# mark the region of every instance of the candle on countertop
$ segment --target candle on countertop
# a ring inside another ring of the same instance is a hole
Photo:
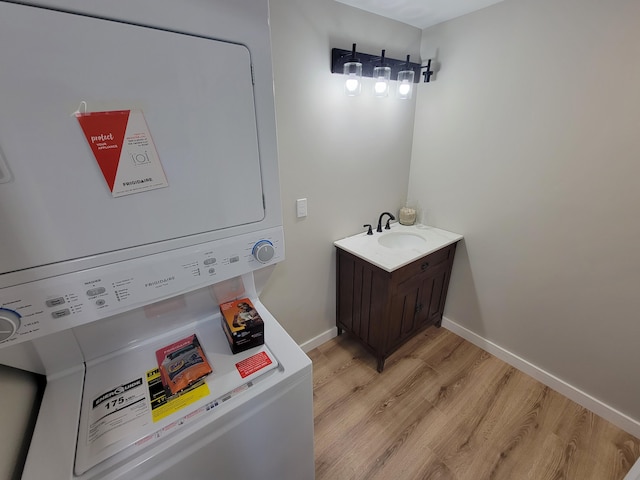
[[[399,214],[399,223],[403,225],[411,225],[415,224],[416,218],[416,209],[409,207],[401,207]]]

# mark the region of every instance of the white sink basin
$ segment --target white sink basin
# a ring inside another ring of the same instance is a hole
[[[390,230],[385,230],[381,233],[374,232],[371,236],[364,232],[333,242],[335,246],[387,271],[391,272],[415,260],[438,250],[446,246],[459,241],[463,238],[461,235],[429,226],[421,225],[405,226],[392,222]]]
[[[400,232],[388,233],[381,235],[378,239],[378,243],[384,247],[396,249],[406,249],[419,248],[426,244],[426,239],[414,233]]]

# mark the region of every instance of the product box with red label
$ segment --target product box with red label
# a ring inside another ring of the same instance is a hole
[[[264,344],[264,322],[248,298],[243,298],[221,304],[220,309],[222,316],[222,326],[230,346],[232,353],[238,353],[253,347]]]

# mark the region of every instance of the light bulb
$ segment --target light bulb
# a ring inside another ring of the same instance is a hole
[[[359,80],[356,78],[348,78],[345,83],[345,87],[348,93],[349,92],[355,92],[358,88],[359,84]]]
[[[398,73],[398,78],[397,76],[398,83],[397,96],[401,99],[409,99],[412,97],[412,93],[414,80],[414,70],[405,70]]]
[[[373,76],[375,80],[374,87],[374,95],[377,97],[385,97],[388,95],[390,75],[391,75],[391,68],[389,67],[379,66],[381,67],[375,67],[373,71]]]
[[[380,95],[378,96],[384,95],[387,89],[387,84],[384,80],[380,80],[375,82],[374,90],[375,90],[376,95]]]
[[[399,86],[399,94],[404,97],[409,93],[411,89],[411,85],[407,81],[403,81]]]
[[[346,62],[343,68],[343,72],[347,77],[345,81],[344,91],[347,96],[358,96],[361,92],[361,84],[362,68],[362,64],[358,62]]]

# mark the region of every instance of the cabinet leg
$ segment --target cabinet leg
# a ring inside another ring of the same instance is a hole
[[[341,326],[337,326],[337,335],[339,336],[343,333],[343,329],[341,328],[339,327]]]
[[[378,357],[377,362],[377,371],[381,374],[384,368],[385,359],[382,357]]]
[[[440,317],[440,318],[434,325],[438,328],[440,328],[442,324],[442,317]]]

